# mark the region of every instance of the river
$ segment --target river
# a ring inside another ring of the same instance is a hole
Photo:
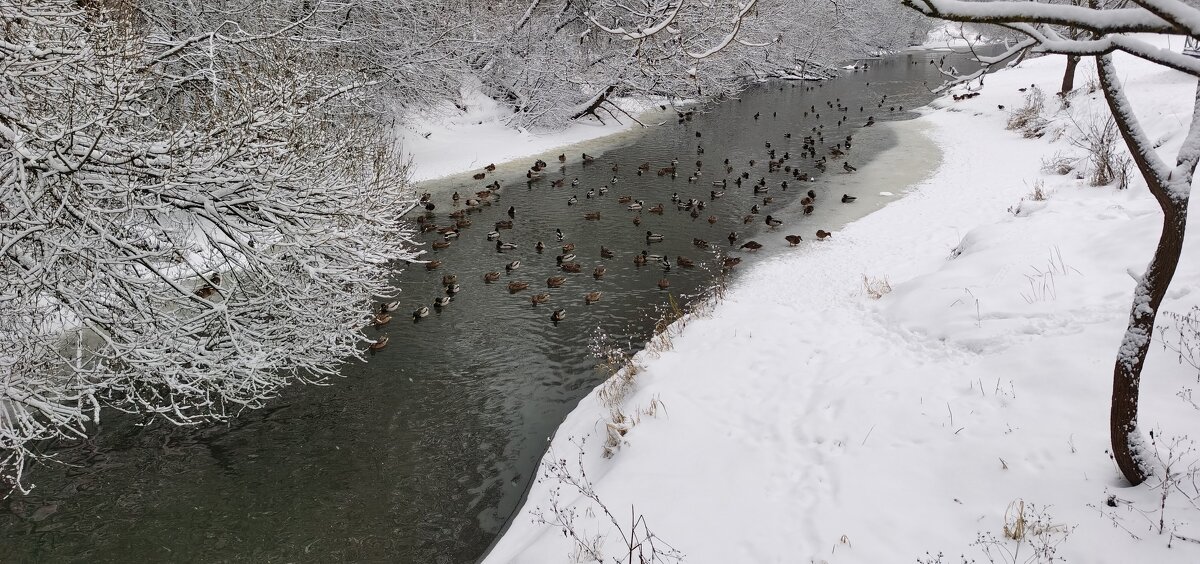
[[[485,552],[517,507],[556,426],[579,400],[604,379],[594,352],[599,346],[637,352],[672,299],[684,305],[713,286],[725,255],[745,259],[736,269],[752,267],[756,256],[738,251],[725,240],[730,231],[765,244],[763,253],[790,252],[782,236],[795,232],[810,241],[817,229],[831,230],[889,201],[888,175],[867,178],[843,171],[843,161],[858,167],[896,146],[896,134],[887,127],[864,127],[871,115],[879,122],[911,119],[943,77],[927,62],[943,54],[920,52],[867,61],[870,67],[824,83],[770,81],[682,121],[671,116],[665,124],[571,148],[564,170],[550,154],[546,181],[526,183],[527,162],[506,164],[481,182],[462,175],[422,184],[433,196],[435,222],[448,226],[452,191],[470,195],[495,179],[502,185],[495,203],[467,216],[473,223],[448,247],[429,254],[445,264],[433,271],[415,265],[395,274],[402,305],[385,328],[391,343],[366,363],[351,363],[331,386],[290,388],[265,409],[246,413],[226,424],[197,428],[177,428],[111,414],[91,440],[45,446],[63,464],[47,463],[31,469],[37,488],[28,496],[10,496],[0,520],[0,562],[473,562]],[[818,156],[853,135],[850,153],[821,172],[800,155],[804,135],[820,136]],[[817,180],[803,183],[782,172],[767,173],[768,141],[779,156]],[[431,307],[446,274],[455,274],[462,291],[441,311]],[[486,235],[514,207],[513,229],[501,231],[502,239],[519,247],[500,254]],[[555,260],[563,243],[574,243],[582,273],[561,274]],[[665,206],[663,215],[626,210],[621,194]],[[670,257],[671,268],[634,265],[633,257],[643,250]],[[697,219],[675,207],[672,193],[706,202]],[[894,159],[897,169],[919,170],[929,154]],[[805,216],[800,200],[810,188],[817,193],[814,213]],[[562,274],[568,278],[561,288],[547,289],[546,278]],[[655,174],[678,158],[678,178]],[[430,316],[414,323],[410,311],[429,304]],[[527,280],[530,288],[510,295],[506,283]],[[550,292],[550,303],[532,306],[530,294]],[[763,218],[769,213],[786,223],[769,231]],[[754,194],[750,185],[765,177],[769,192]],[[486,271],[501,271],[501,281],[489,284],[482,279]],[[584,294],[603,291],[600,302],[585,306]],[[742,222],[754,203],[762,208],[749,225]],[[695,260],[693,269],[676,265],[680,254]],[[646,243],[646,230],[663,235],[662,243]],[[839,203],[843,192],[860,198],[854,205]],[[551,322],[551,311],[566,309],[564,321]],[[591,165],[581,164],[581,151],[598,156]],[[587,191],[609,185],[608,193],[587,198]],[[602,280],[591,276],[597,264],[608,269]],[[616,253],[610,260],[599,256],[602,244]],[[750,177],[740,189],[733,182],[744,171]],[[517,260],[522,266],[506,274],[504,264]],[[696,237],[710,242],[708,250],[692,245]],[[428,244],[439,239],[433,232],[419,238]],[[689,183],[698,159],[702,175]],[[712,189],[725,191],[724,198],[710,199]],[[636,174],[643,162],[650,162],[650,172]],[[728,177],[726,189],[711,184]]]

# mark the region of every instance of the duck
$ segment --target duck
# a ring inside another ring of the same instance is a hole
[[[461,286],[458,284],[453,284],[446,286],[445,291],[448,296],[453,296],[461,291]]]
[[[585,305],[589,305],[596,302],[600,300],[602,296],[602,292],[598,291],[588,292],[584,297],[585,299]]]
[[[513,221],[509,220],[503,220],[495,222],[495,230],[509,229],[513,229]]]
[[[377,340],[373,342],[368,346],[371,351],[378,351],[384,348],[387,344],[389,340],[389,335],[381,335]]]
[[[574,250],[576,247],[574,243],[567,243],[561,246],[562,250],[564,253],[568,253]]]
[[[642,221],[640,214],[635,216],[632,220],[632,221],[635,226],[640,225]]]
[[[593,276],[595,279],[599,279],[605,276],[606,272],[606,266],[601,265],[594,268]]]
[[[770,215],[766,215],[765,222],[768,227],[773,229],[782,225],[783,223],[782,221],[774,218]]]
[[[584,218],[587,220],[597,220],[601,219],[600,212],[589,212],[584,214]]]
[[[639,254],[634,256],[633,261],[635,265],[640,266],[647,264],[647,257],[643,254]]]
[[[664,213],[664,207],[662,203],[660,203],[655,206],[649,209],[648,212],[661,215]]]
[[[678,266],[687,268],[694,267],[695,264],[693,260],[689,258],[680,255],[676,257],[676,262]]]
[[[749,251],[756,251],[762,248],[763,245],[755,241],[751,240],[743,244],[740,248]]]
[[[497,252],[502,252],[506,250],[512,250],[518,248],[517,244],[510,243],[506,243],[498,239],[496,241],[496,248]]]
[[[664,241],[664,236],[661,234],[656,234],[650,231],[646,231],[646,239],[647,243],[660,242]]]
[[[589,163],[594,161],[596,157],[586,154],[588,153],[582,153],[582,159],[585,163]]]
[[[631,211],[637,211],[642,209],[644,204],[643,200],[635,200],[633,203],[627,206],[627,209]]]
[[[716,215],[712,215],[707,218],[707,222],[711,225],[717,223],[719,218]]]
[[[670,282],[668,278],[663,278],[658,281],[657,285],[659,289],[665,290],[670,287]]]
[[[618,203],[622,204],[626,204],[632,202],[632,196],[628,195],[620,195],[622,196],[618,196]]]
[[[510,293],[515,293],[523,290],[529,287],[529,282],[519,281],[512,281],[507,284],[507,288]]]
[[[595,189],[589,189],[585,194],[585,198],[590,199],[595,195],[596,191]]]
[[[548,302],[551,297],[549,293],[539,293],[531,296],[530,301],[534,306]]]
[[[501,273],[497,271],[490,271],[484,274],[484,281],[488,283],[494,282],[499,280],[501,276]]]
[[[818,230],[816,233],[818,240],[823,240],[832,236],[832,233],[824,230]]]
[[[506,272],[510,272],[517,269],[521,266],[521,262],[518,260],[514,260],[506,265],[505,268]]]
[[[693,238],[693,245],[698,248],[708,248],[710,244],[706,241],[698,238]]]
[[[608,190],[608,186],[606,185],[602,185],[598,190],[598,194],[602,196],[606,194]]]
[[[579,186],[580,182],[580,181],[577,176],[572,180],[571,184],[574,188],[575,187]]]
[[[853,166],[848,163],[849,162],[843,162],[843,167],[846,172],[855,172],[857,169]]]
[[[565,253],[556,257],[556,262],[559,266],[565,263],[574,261],[577,257],[577,255],[572,253]]]
[[[715,190],[711,191],[710,192],[710,199],[714,200],[722,197],[726,194],[723,192],[719,192]]]
[[[556,323],[561,321],[565,319],[566,315],[565,309],[558,309],[553,312],[551,316],[551,320]]]
[[[560,228],[556,228],[556,238],[559,242],[563,241],[565,237],[563,233]]]
[[[600,255],[602,258],[609,259],[613,258],[616,254],[611,250],[604,246],[601,246]]]
[[[447,296],[442,296],[444,297],[439,297],[435,298],[433,304],[435,308],[441,308],[446,306],[451,303],[451,298]]]
[[[572,197],[568,199],[567,204],[569,206],[573,205],[578,202],[577,201],[577,196],[572,195]]]
[[[563,271],[571,273],[578,273],[582,271],[582,267],[579,263],[573,262],[564,262],[560,267]]]
[[[670,271],[672,267],[670,260],[664,256],[659,258],[659,264],[662,269],[666,272]]]
[[[399,308],[401,302],[397,300],[380,304],[380,313],[387,313],[392,312]]]
[[[447,241],[458,238],[459,234],[457,230],[457,222],[453,229],[442,232],[443,239]]]
[[[392,316],[388,313],[381,312],[374,317],[371,323],[377,328],[387,324],[392,320]]]
[[[809,189],[806,194],[807,196],[815,201],[817,195],[814,189]]]
[[[738,265],[743,260],[739,257],[728,257],[722,260],[722,266],[723,270],[729,270]]]
[[[507,215],[511,218],[515,218],[515,206],[510,206],[510,207],[507,211]]]
[[[852,196],[847,195],[849,194],[843,194],[841,201],[843,203],[849,203],[854,202],[857,198],[858,197]]]
[[[546,246],[542,241],[538,241],[535,247],[536,252],[541,253],[545,250]]]
[[[643,250],[641,254],[644,257],[649,261],[661,261],[664,257],[663,255],[649,254],[647,250]]]
[[[747,225],[753,222],[756,216],[752,215],[747,215],[743,217],[743,223]]]
[[[429,308],[426,306],[422,306],[414,311],[413,314],[414,321],[428,316],[430,312]]]
[[[802,240],[801,236],[797,235],[788,235],[784,237],[791,246],[797,246]]]
[[[446,286],[453,285],[457,283],[457,276],[453,274],[447,274],[442,277],[442,284]]]
[[[444,249],[450,246],[450,242],[442,240],[444,241],[434,241],[431,245],[432,249],[439,250]]]
[[[425,264],[426,269],[429,271],[435,270],[442,265],[442,261],[438,260],[432,260]]]
[[[565,154],[564,152],[564,154],[560,154],[558,157],[558,161],[561,163],[565,163],[567,158]]]
[[[547,287],[552,288],[557,288],[562,286],[566,282],[567,278],[565,276],[557,275],[551,277],[546,280]]]
[[[728,234],[727,238],[729,242],[730,245],[734,244],[734,242],[738,239],[738,235],[736,232],[732,231]]]

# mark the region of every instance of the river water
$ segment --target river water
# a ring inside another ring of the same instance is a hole
[[[842,171],[842,161],[860,167],[896,145],[896,135],[887,127],[863,127],[870,115],[880,122],[908,119],[932,97],[925,84],[938,85],[942,78],[928,61],[943,54],[912,53],[869,62],[870,68],[823,84],[767,82],[680,123],[671,112],[663,125],[571,148],[564,170],[551,154],[547,180],[526,184],[527,162],[504,165],[482,182],[467,175],[424,183],[436,206],[434,222],[448,226],[454,190],[467,196],[495,179],[502,185],[496,202],[468,216],[473,223],[447,248],[429,254],[444,263],[437,271],[414,266],[396,274],[402,305],[385,331],[391,344],[365,364],[353,362],[331,386],[290,389],[264,409],[222,425],[184,429],[109,415],[98,435],[87,441],[46,446],[61,461],[33,467],[34,493],[7,499],[0,520],[0,562],[473,562],[483,554],[516,509],[555,428],[576,403],[603,379],[593,352],[598,343],[633,353],[646,341],[671,298],[684,305],[714,284],[722,256],[744,257],[739,269],[751,267],[756,257],[733,249],[725,239],[730,230],[766,245],[762,253],[785,252],[784,234],[796,233],[811,241],[816,229],[836,230],[841,224],[883,204],[899,189],[878,173],[871,179]],[[852,133],[853,146],[845,160],[831,160],[824,175],[800,155],[804,135],[820,135],[818,157]],[[409,312],[443,294],[442,276],[456,274],[461,290],[450,305],[414,323]],[[767,141],[782,156],[818,180],[799,183],[783,172],[767,173]],[[500,254],[485,234],[514,207],[513,228],[500,233],[517,248]],[[564,275],[554,260],[564,243],[574,243],[583,273]],[[626,210],[621,194],[666,206],[663,215]],[[675,193],[708,204],[696,220],[671,204]],[[644,251],[671,257],[672,268],[634,265],[633,256]],[[817,193],[815,211],[806,217],[799,201],[810,188]],[[919,167],[928,154],[892,160],[898,169]],[[729,179],[724,198],[710,200],[713,180]],[[529,289],[511,295],[504,286],[512,280],[528,281]],[[678,158],[678,179],[655,174]],[[561,288],[547,289],[546,278],[561,274],[569,278]],[[549,291],[550,303],[533,307],[529,295]],[[769,232],[762,219],[770,213],[786,224]],[[765,176],[770,192],[754,195],[750,185]],[[608,194],[587,199],[586,190],[608,184]],[[756,202],[762,209],[750,225],[742,221]],[[584,294],[603,291],[600,302],[584,305]],[[677,267],[679,254],[694,259],[696,268]],[[553,324],[550,312],[565,307],[567,319]],[[647,229],[665,236],[662,243],[646,243]],[[501,271],[499,283],[484,283],[486,271]],[[599,157],[586,167],[578,157],[585,151]],[[839,203],[843,192],[861,198],[853,205]],[[591,276],[597,264],[608,268],[602,280]],[[732,183],[743,171],[750,174],[743,188]],[[504,265],[516,259],[522,266],[504,275]],[[615,252],[611,260],[600,257],[601,244]],[[712,243],[708,250],[693,246],[695,237]],[[702,176],[688,182],[699,158]],[[652,169],[639,177],[637,167],[646,161]],[[599,221],[584,220],[587,212],[599,212]],[[434,232],[419,238],[428,243],[439,239]],[[728,157],[734,173],[723,171]],[[670,290],[656,286],[665,277]]]

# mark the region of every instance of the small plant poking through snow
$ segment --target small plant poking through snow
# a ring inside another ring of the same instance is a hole
[[[879,299],[893,290],[887,277],[868,277],[865,273],[862,277],[863,285],[866,295],[873,299]]]
[[[1025,103],[1022,107],[1015,110],[1009,118],[1007,125],[1007,129],[1021,132],[1025,138],[1038,138],[1044,136],[1047,120],[1041,116],[1044,109],[1045,97],[1042,91],[1035,86],[1031,86],[1025,97]]]
[[[655,534],[649,527],[644,515],[637,515],[634,507],[630,505],[629,522],[624,523],[616,517],[602,499],[588,478],[583,463],[584,441],[570,441],[578,447],[578,454],[573,468],[564,457],[556,459],[543,466],[543,474],[538,480],[552,480],[556,482],[549,495],[549,508],[538,507],[533,513],[534,522],[558,528],[562,534],[572,540],[572,552],[568,555],[572,562],[611,562],[615,564],[662,564],[682,562],[684,555]],[[597,517],[597,509],[612,527],[608,532],[588,531],[577,520],[582,510],[585,517]],[[605,541],[614,531],[621,536],[620,554],[607,560],[603,552]],[[562,491],[564,486],[573,491],[565,496]],[[563,500],[577,499],[579,503],[569,504]]]
[[[1029,304],[1042,301],[1049,301],[1057,298],[1057,290],[1055,280],[1057,276],[1065,276],[1073,272],[1079,274],[1078,270],[1066,264],[1062,257],[1060,249],[1056,245],[1050,252],[1050,257],[1047,261],[1045,269],[1030,265],[1034,273],[1025,275],[1029,285],[1029,291],[1020,293],[1022,297]]]
[[[1128,187],[1131,162],[1119,143],[1120,138],[1115,121],[1110,115],[1104,119],[1092,118],[1085,125],[1075,124],[1080,134],[1071,141],[1076,146],[1086,151],[1088,156],[1088,183],[1093,186],[1106,186],[1115,182],[1120,190]]]
[[[1183,314],[1168,311],[1164,315],[1171,323],[1158,326],[1158,337],[1164,348],[1177,354],[1177,359],[1180,364],[1186,363],[1197,371],[1197,381],[1200,382],[1200,306],[1193,306],[1190,312]]]
[[[1056,153],[1051,157],[1043,159],[1041,169],[1045,174],[1066,175],[1070,173],[1074,170],[1075,164],[1077,159],[1064,155],[1060,153]]]
[[[1002,529],[1003,539],[996,538],[992,533],[980,533],[973,545],[980,548],[989,562],[1009,564],[1049,564],[1055,562],[1065,562],[1065,558],[1057,555],[1058,547],[1065,542],[1075,527],[1063,524],[1054,523],[1047,509],[1021,500],[1016,500],[1009,505],[1005,513]]]

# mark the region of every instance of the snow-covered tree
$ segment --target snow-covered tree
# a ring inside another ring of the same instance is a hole
[[[165,11],[150,15],[123,3],[25,0],[0,4],[0,246],[0,475],[11,487],[26,488],[21,475],[39,439],[88,435],[104,407],[156,416],[181,425],[219,420],[258,406],[292,382],[322,382],[362,352],[374,298],[389,295],[390,263],[413,258],[399,217],[408,203],[403,167],[380,123],[376,77],[340,62],[335,37],[325,23],[344,17],[344,6],[314,0],[291,6],[263,4],[263,17],[228,20],[213,10],[191,18]]]
[[[1163,213],[1163,228],[1154,253],[1144,273],[1138,279],[1127,329],[1115,362],[1110,421],[1112,452],[1123,475],[1131,484],[1140,484],[1151,472],[1138,425],[1139,386],[1143,365],[1150,347],[1158,309],[1174,276],[1183,246],[1193,174],[1200,158],[1200,88],[1185,141],[1171,162],[1159,157],[1154,140],[1147,138],[1127,97],[1111,54],[1120,51],[1200,78],[1200,59],[1152,46],[1135,34],[1143,33],[1181,35],[1200,39],[1200,9],[1180,0],[1132,0],[1128,5],[1090,0],[1084,5],[1055,3],[1050,0],[978,2],[955,0],[902,0],[904,4],[927,16],[952,21],[998,24],[1027,35],[1027,47],[1046,53],[1095,57],[1099,81],[1115,122],[1134,162]]]

